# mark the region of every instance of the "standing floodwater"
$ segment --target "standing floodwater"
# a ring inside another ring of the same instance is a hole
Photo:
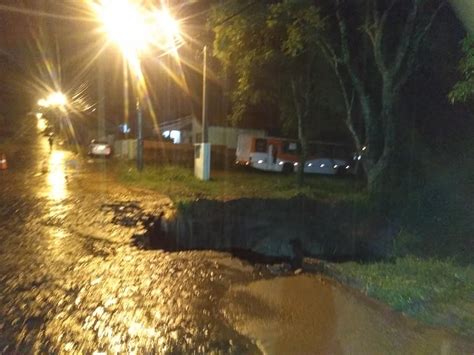
[[[227,311],[226,315],[231,324],[242,333],[255,341],[261,351],[271,354],[287,354],[291,353],[306,354],[313,353],[336,354],[383,354],[387,353],[408,354],[450,354],[469,353],[473,348],[473,342],[463,341],[446,331],[424,327],[417,322],[376,303],[325,278],[315,275],[301,275],[253,282],[247,285],[238,285],[231,288],[226,297]]]

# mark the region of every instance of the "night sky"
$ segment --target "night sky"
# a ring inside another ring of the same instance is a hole
[[[97,61],[93,59],[104,45],[104,39],[97,31],[98,23],[92,20],[90,12],[83,2],[72,0],[0,0],[0,76],[5,84],[0,90],[0,114],[8,118],[31,110],[35,102],[48,90],[59,89],[69,94],[82,91],[91,104],[97,103]],[[447,7],[439,16],[430,37],[432,41],[423,53],[418,70],[405,90],[404,109],[412,116],[418,129],[428,141],[442,144],[446,141],[463,139],[470,132],[472,124],[469,108],[450,105],[446,98],[448,91],[459,78],[456,67],[460,57],[459,44],[466,32],[453,11]],[[201,63],[200,45],[212,42],[212,36],[206,30],[205,23],[209,2],[176,1],[173,6],[178,17],[185,18],[184,29],[197,44],[190,44],[180,49],[180,54],[197,69],[184,68],[190,93],[186,93],[169,79],[155,59],[146,58],[142,63],[149,82],[151,99],[159,121],[171,120],[193,113],[200,119],[201,76],[199,70]],[[106,81],[106,107],[107,119],[117,123],[124,119],[122,60],[121,55],[115,47],[109,46],[103,53]],[[219,83],[211,86],[209,115],[213,121],[223,121],[225,117],[224,101],[220,95]],[[266,122],[276,122],[273,117],[261,117]],[[211,78],[216,69],[211,62]]]
[[[0,5],[0,46],[1,74],[4,82],[9,73],[15,72],[14,78],[9,78],[16,88],[10,87],[0,93],[0,99],[5,100],[13,96],[19,98],[21,108],[13,110],[9,107],[10,112],[29,111],[35,102],[50,90],[61,90],[70,96],[85,89],[89,101],[93,104],[97,102],[97,55],[102,50],[106,81],[106,109],[108,118],[115,120],[117,116],[124,115],[123,100],[124,94],[122,57],[117,48],[110,44],[104,48],[106,39],[98,30],[99,25],[83,1],[35,0],[24,1],[12,0],[1,0]],[[200,75],[187,68],[187,83],[194,88],[194,101],[185,93],[168,78],[155,58],[160,56],[154,52],[150,57],[142,59],[143,69],[149,81],[150,95],[159,117],[165,120],[199,111],[197,98],[200,97]],[[204,39],[207,2],[177,1],[170,5],[177,17],[186,19],[182,26],[192,37]],[[181,55],[188,56],[187,60],[199,69],[201,64],[200,49],[189,46],[181,50]],[[5,110],[4,115],[10,115]]]

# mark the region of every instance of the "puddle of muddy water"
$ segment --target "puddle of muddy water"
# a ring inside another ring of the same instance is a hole
[[[416,321],[394,312],[328,280],[318,276],[301,275],[253,282],[248,285],[231,287],[223,302],[223,313],[230,323],[242,334],[254,340],[263,353],[272,354],[307,354],[314,353],[337,354],[385,354],[390,353],[409,354],[471,354],[474,349],[474,344],[443,330],[425,327]]]

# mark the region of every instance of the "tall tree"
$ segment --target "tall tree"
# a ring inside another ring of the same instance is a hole
[[[262,2],[254,5],[251,10],[243,12],[233,17],[231,22],[219,24],[240,6],[241,2],[235,1],[233,5],[215,11],[212,21],[215,34],[214,53],[227,69],[233,72],[235,79],[231,94],[233,106],[233,119],[240,120],[252,106],[261,104],[278,105],[281,117],[287,125],[295,124],[301,148],[298,182],[303,183],[303,169],[308,151],[308,123],[314,118],[317,100],[315,92],[317,80],[315,76],[319,50],[317,44],[323,25],[318,9],[309,1]]]
[[[445,4],[445,0],[372,0],[356,1],[337,0],[324,8],[328,20],[337,34],[337,39],[332,32],[320,43],[320,47],[331,66],[338,79],[346,108],[346,124],[353,137],[356,146],[360,151],[366,146],[364,165],[367,176],[369,192],[379,194],[390,193],[399,187],[403,165],[404,133],[405,129],[403,119],[400,115],[399,107],[402,89],[415,70],[419,52],[438,13]],[[351,98],[353,93],[357,99],[364,129],[358,130],[354,123],[355,115]],[[367,48],[371,56],[366,57],[360,48]]]
[[[216,56],[236,74],[236,86],[233,92],[234,116],[242,115],[249,104],[264,101],[277,103],[282,112],[298,118],[299,137],[304,146],[307,120],[314,116],[312,110],[316,101],[315,87],[322,84],[314,75],[315,60],[320,54],[326,58],[338,82],[345,109],[344,121],[358,151],[364,150],[364,164],[369,191],[375,194],[384,195],[398,189],[404,169],[404,149],[407,129],[400,108],[403,88],[416,69],[420,52],[437,15],[445,4],[445,0],[336,0],[332,1],[282,0],[280,1],[256,2],[251,11],[233,17],[232,22],[213,27],[216,34],[215,49]],[[218,21],[236,10],[234,1],[231,6],[217,12]],[[281,83],[276,91],[274,83]]]

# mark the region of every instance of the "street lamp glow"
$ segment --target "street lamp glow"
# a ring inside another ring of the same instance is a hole
[[[152,11],[148,10],[131,0],[101,0],[100,2],[93,5],[94,11],[102,26],[102,30],[108,37],[113,42],[117,44],[126,58],[130,61],[134,61],[142,54],[147,51],[152,47],[167,51],[175,49],[180,40],[180,30],[178,22],[174,19],[166,8]]]
[[[47,123],[46,119],[42,118],[38,118],[37,121],[37,127],[39,131],[44,131],[47,127]]]
[[[40,107],[49,107],[49,103],[48,100],[47,100],[43,98],[41,99],[39,99],[37,103]]]
[[[164,9],[162,10],[158,10],[155,12],[156,24],[163,34],[164,33],[168,34],[170,36],[175,36],[179,35],[180,31],[178,23],[171,15],[168,10]]]
[[[38,106],[46,108],[53,107],[64,107],[67,103],[67,99],[66,97],[63,93],[59,92],[54,92],[47,96],[49,97],[39,99],[37,102]]]
[[[55,92],[53,93],[52,93],[48,96],[47,101],[49,104],[49,106],[65,106],[67,102],[66,96],[63,93],[59,92]]]
[[[177,20],[173,18],[167,9],[160,10],[156,10],[154,14],[155,25],[156,41],[157,46],[164,50],[168,51],[176,48],[177,44],[181,41],[181,34],[179,24]]]
[[[126,57],[134,56],[147,49],[151,40],[152,31],[145,11],[139,6],[129,0],[102,0],[100,3],[95,5],[94,9],[100,21],[102,22],[103,30],[111,40],[118,45]]]

